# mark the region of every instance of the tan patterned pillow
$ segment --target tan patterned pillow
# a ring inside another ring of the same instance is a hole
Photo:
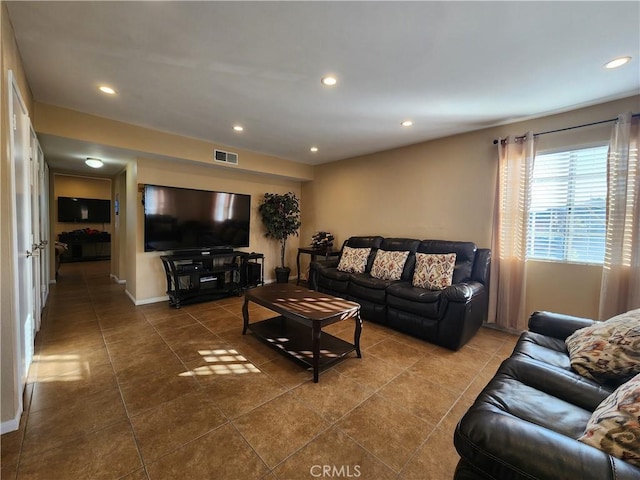
[[[353,248],[346,246],[343,248],[342,255],[339,262],[337,270],[349,273],[362,273],[365,271],[368,258],[372,248]]]
[[[409,255],[409,251],[393,251],[377,250],[370,274],[372,277],[384,280],[400,280],[404,266]]]
[[[640,374],[619,387],[596,408],[587,424],[584,434],[578,440],[601,450],[613,456],[640,467]]]
[[[451,285],[455,266],[456,257],[456,253],[442,254],[432,254],[416,253],[416,265],[412,282],[413,286],[433,290],[442,290]]]
[[[612,380],[624,381],[640,373],[640,308],[622,314],[605,321],[577,330],[565,340],[569,353],[572,368],[580,374],[588,378],[601,382]]]

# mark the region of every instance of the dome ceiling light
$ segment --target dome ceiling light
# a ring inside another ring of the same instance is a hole
[[[89,167],[94,168],[99,168],[103,167],[104,164],[102,160],[96,158],[88,157],[85,162]]]
[[[631,60],[631,56],[626,56],[622,57],[619,57],[610,61],[603,66],[607,69],[612,69],[617,68],[626,64]]]

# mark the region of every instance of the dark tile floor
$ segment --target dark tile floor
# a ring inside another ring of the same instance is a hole
[[[362,336],[363,359],[351,357],[322,373],[318,384],[311,383],[312,374],[268,348],[250,335],[242,336],[241,297],[171,309],[166,302],[136,307],[109,277],[109,262],[63,264],[57,284],[52,287],[25,395],[26,408],[19,430],[1,436],[2,479],[124,479],[128,480],[213,479],[289,479],[342,478],[418,480],[451,478],[458,458],[452,442],[454,426],[515,345],[515,336],[485,328],[461,351],[452,352],[365,321]],[[339,323],[329,329],[334,334],[352,340],[353,324]],[[260,306],[251,307],[251,319],[267,318],[273,314]]]

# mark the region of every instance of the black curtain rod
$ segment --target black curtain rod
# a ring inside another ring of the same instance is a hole
[[[609,119],[590,123],[580,125],[547,131],[533,134],[535,136],[537,136],[554,133],[580,128],[601,124],[607,123],[614,122],[618,120],[618,118]],[[516,136],[515,139],[518,140],[526,138],[526,135],[522,135],[520,136]],[[640,117],[640,113],[632,114],[632,118]],[[493,143],[494,145],[498,144],[500,140],[494,138]],[[504,143],[506,139],[502,139],[502,143]]]

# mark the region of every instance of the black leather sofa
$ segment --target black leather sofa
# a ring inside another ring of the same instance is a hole
[[[506,360],[457,425],[454,435],[454,444],[461,458],[454,477],[458,480],[484,479],[613,480],[640,480],[640,469],[626,462],[577,440],[584,432],[587,423],[596,407],[615,390],[618,384],[602,385],[585,378],[571,369],[568,351],[565,346],[565,339],[576,330],[592,324],[592,320],[545,312],[534,312],[529,321],[529,331],[522,334],[511,356]]]
[[[362,319],[375,322],[456,351],[474,336],[487,317],[489,276],[491,253],[489,249],[478,249],[474,243],[437,240],[420,240],[401,238],[385,238],[378,236],[362,236],[348,238],[342,245],[354,248],[372,248],[364,273],[348,273],[337,270],[340,258],[313,262],[310,267],[310,288],[360,303]],[[416,252],[425,253],[457,253],[452,285],[442,290],[430,290],[412,286]],[[377,249],[392,251],[410,251],[400,279],[393,281],[373,278],[370,273]]]

